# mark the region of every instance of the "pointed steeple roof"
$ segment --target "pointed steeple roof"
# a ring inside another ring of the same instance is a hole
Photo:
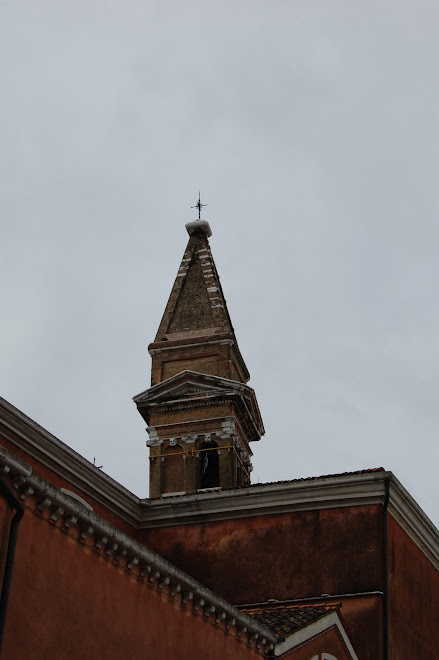
[[[164,351],[176,345],[212,344],[216,340],[222,340],[233,346],[233,359],[234,365],[227,367],[223,364],[219,365],[217,370],[210,361],[207,373],[246,382],[250,377],[237,345],[236,339],[218,274],[212,255],[208,239],[212,233],[208,221],[196,220],[185,225],[190,237],[156,336],[153,344],[149,347],[151,354]],[[230,355],[227,360],[232,360]]]
[[[234,332],[219,278],[212,255],[208,239],[211,234],[210,225],[204,221],[195,221],[186,225],[190,237],[168,302],[154,342],[166,340],[214,335]]]

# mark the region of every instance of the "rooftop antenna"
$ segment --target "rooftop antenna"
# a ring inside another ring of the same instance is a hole
[[[199,193],[199,197],[197,202],[196,205],[191,207],[192,208],[196,208],[198,209],[198,213],[199,215],[198,220],[201,220],[201,208],[207,206],[207,204],[203,204],[201,203],[200,194],[200,190]]]

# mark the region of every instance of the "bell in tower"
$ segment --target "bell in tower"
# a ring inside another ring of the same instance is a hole
[[[251,455],[250,442],[258,440],[265,433],[254,390],[247,385],[249,374],[239,350],[210,248],[208,239],[212,234],[209,223],[201,219],[186,224],[189,240],[157,334],[149,349],[152,360],[151,388],[133,398],[148,427],[150,456],[150,498],[240,487],[250,485]],[[200,212],[202,206],[199,199],[197,206]]]

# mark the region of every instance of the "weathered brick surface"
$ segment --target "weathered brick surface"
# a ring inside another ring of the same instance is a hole
[[[249,374],[239,351],[220,282],[210,249],[207,237],[203,231],[193,233],[190,237],[154,343],[149,348],[153,350],[152,381],[153,385],[185,369],[206,373],[245,382],[249,380]]]
[[[224,297],[206,234],[202,231],[193,233],[190,237],[169,299],[155,341],[162,341],[164,337],[169,339],[171,335],[199,330],[216,329],[218,333],[233,332]]]
[[[200,488],[200,456],[206,450],[205,435],[201,434],[196,442],[185,444],[178,444],[171,447],[169,440],[157,447],[151,447],[150,474],[150,497],[158,497],[163,493],[181,492],[194,493]],[[230,437],[222,437],[214,436],[211,450],[208,446],[207,451],[219,451],[219,461],[220,485],[223,488],[232,488],[243,484],[238,481],[237,456],[234,439]]]
[[[244,383],[248,382],[249,374],[239,350],[206,234],[200,230],[191,235],[154,342],[149,348],[152,358],[151,386],[156,385],[184,371],[190,371]],[[163,442],[159,446],[151,447],[150,476],[150,497],[156,497],[165,492],[180,492],[195,493],[200,486],[200,450],[208,434],[219,447],[219,478],[222,489],[244,485],[248,480],[248,466],[243,464],[251,455],[248,441],[254,439],[241,405],[232,400],[217,400],[211,405],[206,405],[206,396],[201,393],[198,401],[196,395],[191,395],[186,406],[177,399],[160,406],[151,406],[146,417],[148,424]],[[181,461],[169,456],[171,438],[178,439]],[[221,437],[226,419],[232,419],[236,431],[229,437]],[[196,442],[185,444],[185,437],[192,435],[197,438]]]
[[[149,425],[156,427],[165,424],[171,424],[180,429],[179,424],[187,422],[194,423],[194,433],[196,428],[205,428],[196,426],[198,420],[214,420],[234,415],[233,403],[225,403],[211,406],[204,406],[182,409],[176,406],[174,407],[168,406],[169,410],[162,410],[155,412],[151,412]],[[188,434],[191,431],[185,430]]]
[[[150,348],[152,353],[152,364],[151,385],[154,385],[182,371],[187,370],[214,375],[245,383],[249,378],[238,349],[236,340],[231,333],[217,338],[211,336],[199,337],[186,337],[184,345],[175,345],[175,342],[163,342],[151,344]]]
[[[235,464],[234,457],[234,452],[230,448],[221,450],[219,463],[220,467],[220,479],[221,487],[226,489],[234,487],[236,484],[236,475],[234,469]]]
[[[196,242],[196,247],[192,253],[190,265],[184,278],[179,278],[182,282],[180,292],[167,330],[167,334],[182,332],[201,329],[214,328],[216,324],[214,323],[213,312],[207,289],[204,280],[203,269],[201,265],[202,261],[200,257],[199,246],[203,245],[203,240],[198,241],[194,238],[189,241]]]
[[[187,457],[186,464],[186,493],[194,493],[197,491],[198,485],[197,481],[198,477],[198,460],[195,453]]]
[[[162,465],[160,457],[155,457],[152,449],[156,449],[151,447],[149,466],[150,470],[149,491],[149,495],[154,498],[160,496],[161,492],[162,481],[161,477]]]
[[[194,371],[207,374],[217,375],[220,370],[220,363],[218,354],[211,353],[206,355],[197,357],[192,356],[185,359],[176,359],[164,361],[162,363],[162,376],[161,380],[165,380],[182,371]]]

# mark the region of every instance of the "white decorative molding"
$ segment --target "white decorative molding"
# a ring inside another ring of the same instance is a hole
[[[274,655],[277,657],[315,637],[333,628],[337,630],[346,648],[350,654],[351,660],[359,660],[337,613],[333,611],[311,623],[301,628],[287,637],[285,641],[275,644]]]
[[[214,339],[201,342],[186,344],[179,343],[176,345],[156,346],[155,348],[149,349],[149,354],[151,355],[165,351],[175,350],[182,349],[189,347],[194,348],[192,347],[204,346],[212,344],[218,344],[220,345],[229,343],[230,345],[234,345],[234,341],[229,339],[223,340],[217,339]],[[203,334],[207,331],[203,330]]]
[[[188,435],[187,443],[194,443],[198,440],[199,436],[199,435],[194,433],[189,436]]]
[[[153,446],[159,446],[163,443],[163,439],[160,439],[158,435],[157,431],[155,427],[147,427],[147,431],[149,438],[146,442],[146,446],[150,447]]]
[[[207,496],[188,495],[180,500],[177,507],[168,512],[166,504],[158,500],[143,500],[144,514],[140,527],[180,524],[184,522],[198,522],[202,520],[218,520],[306,510],[334,508],[384,503],[385,494],[384,477],[392,474],[385,472],[378,472],[299,480],[288,482],[254,485],[246,488],[227,490]]]
[[[254,390],[247,385],[230,379],[218,377],[189,370],[185,370],[153,386],[133,398],[140,413],[147,422],[149,418],[149,411],[164,411],[205,407],[231,401],[236,405],[242,422],[245,426],[248,442],[259,440],[264,433],[264,428]],[[199,392],[200,396],[191,395],[189,391],[192,387]]]
[[[223,430],[231,433],[235,432],[236,428],[236,421],[234,417],[228,417],[222,422],[222,426]]]
[[[191,434],[186,436],[182,436],[181,439],[181,441],[187,444],[194,444],[198,439],[198,434],[193,433]]]
[[[164,441],[165,440],[161,439],[156,441],[147,440],[145,444],[146,444],[147,447],[151,447],[158,446],[162,445]]]
[[[34,494],[34,489],[30,486],[28,486],[25,490],[21,492],[20,497],[21,500],[23,501]]]
[[[72,498],[86,508],[92,511],[93,511],[93,507],[84,499],[76,493],[70,490],[64,488],[60,488],[61,492],[68,496]]]
[[[437,529],[424,512],[401,484],[397,478],[392,475],[390,482],[388,512],[396,521],[412,540],[422,551],[439,571],[439,533]]]
[[[48,508],[52,505],[52,500],[48,498],[44,498],[38,505],[38,510],[43,511]]]
[[[225,440],[229,438],[232,438],[233,440],[233,436],[230,433],[222,431],[219,431],[215,433],[219,439]]]
[[[190,235],[196,231],[201,231],[208,237],[212,236],[212,231],[208,222],[203,220],[196,220],[186,224],[185,226],[188,233]],[[201,256],[202,249],[197,250]]]
[[[74,526],[77,522],[77,517],[72,515],[73,516],[68,517],[64,519],[63,526],[67,529],[68,529],[72,526]]]
[[[63,516],[65,512],[63,508],[61,507],[55,507],[51,513],[50,518],[51,522],[52,522],[56,523],[59,518]]]

